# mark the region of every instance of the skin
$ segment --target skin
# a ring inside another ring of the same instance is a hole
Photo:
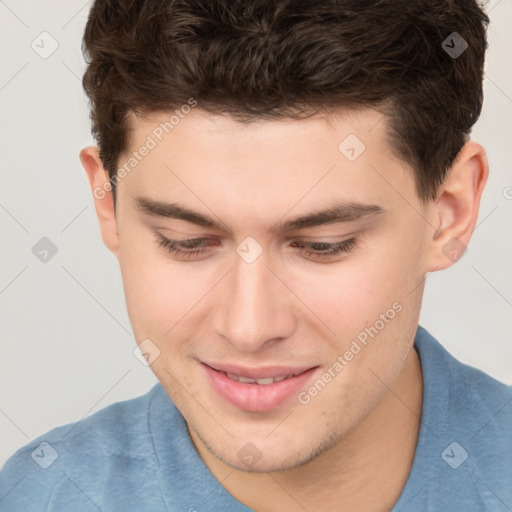
[[[93,195],[103,240],[119,260],[131,325],[137,342],[149,338],[161,351],[150,367],[186,420],[193,444],[209,470],[236,499],[258,512],[338,510],[341,502],[346,510],[390,511],[403,489],[413,461],[421,417],[423,384],[420,361],[413,346],[427,273],[447,268],[454,263],[442,250],[454,237],[467,246],[476,223],[481,195],[489,172],[484,148],[471,140],[462,148],[434,202],[424,204],[417,195],[411,168],[390,151],[386,138],[387,122],[374,110],[366,109],[301,120],[261,121],[245,126],[228,117],[210,114],[196,107],[117,185],[116,212],[110,192]],[[199,368],[197,359],[258,367],[267,365],[318,366],[325,372],[363,329],[371,326],[397,301],[403,308],[308,404],[301,404],[295,397],[269,412],[246,412],[235,407],[216,394]],[[318,210],[339,199],[379,204],[386,213],[357,221],[315,227],[284,235],[269,231],[277,222]],[[222,222],[226,229],[205,228],[182,220],[154,217],[136,209],[133,198],[142,195],[165,202],[176,202]],[[305,255],[304,250],[289,244],[300,237],[308,241],[338,242],[356,233],[359,242],[352,252],[328,259]],[[158,244],[156,230],[174,240],[207,237],[220,243],[210,246],[205,254],[189,259],[173,255]],[[80,157],[92,190],[105,186],[108,179],[95,146],[82,149]],[[169,117],[169,113],[155,113],[143,119],[132,118],[134,128],[129,153],[141,147],[152,130]],[[352,163],[338,150],[339,143],[352,132],[367,146],[364,152]],[[234,250],[249,235],[263,247],[263,253],[250,265]],[[236,454],[249,442],[256,446],[262,457],[249,468]],[[129,155],[121,156],[119,168]]]

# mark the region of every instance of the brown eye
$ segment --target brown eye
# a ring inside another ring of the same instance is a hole
[[[357,243],[357,239],[355,237],[344,241],[335,243],[319,242],[293,242],[294,245],[305,246],[308,248],[304,250],[305,255],[309,257],[311,256],[315,258],[329,258],[342,253],[347,253],[354,249]]]
[[[210,245],[206,245],[207,243],[213,241],[207,238],[200,238],[181,240],[175,240],[165,237],[159,233],[159,238],[157,241],[158,245],[164,247],[169,252],[174,255],[187,257],[192,257],[200,255],[207,251]]]
[[[209,251],[212,246],[219,245],[217,241],[202,237],[202,238],[179,240],[170,239],[158,233],[157,245],[164,247],[170,253],[177,256],[188,258],[192,258],[203,254]],[[348,253],[354,249],[357,243],[356,237],[350,239],[334,243],[312,241],[310,242],[292,242],[291,246],[300,248],[304,255],[309,258],[320,259],[329,259],[343,253]]]

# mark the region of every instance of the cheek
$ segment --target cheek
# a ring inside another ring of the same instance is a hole
[[[398,234],[387,233],[374,240],[356,256],[338,264],[294,275],[290,286],[314,314],[306,312],[311,321],[316,323],[329,341],[334,357],[344,354],[348,351],[357,352],[358,348],[351,343],[356,340],[362,348],[357,355],[347,354],[351,359],[347,377],[363,365],[375,365],[379,367],[389,365],[394,357],[401,360],[404,349],[399,340],[404,338],[404,334],[415,321],[421,301],[421,287],[417,287],[422,280],[420,260],[422,248],[421,242],[413,232],[405,235],[403,231]]]
[[[145,244],[130,244],[126,243],[121,246],[118,254],[124,289],[128,313],[137,339],[148,337],[160,341],[180,320],[197,300],[198,291],[192,282],[188,279],[186,269],[178,264],[166,259],[163,249],[156,247],[156,243],[151,240],[145,242],[146,247],[142,250],[136,249],[137,245],[143,246]]]
[[[352,260],[324,272],[322,274],[311,272],[302,276],[295,276],[290,287],[319,318],[334,332],[336,336],[345,339],[355,334],[366,326],[372,324],[398,300],[403,300],[403,277],[398,269],[402,266],[398,262],[388,261],[388,265],[382,265],[382,260],[366,258],[358,261]]]

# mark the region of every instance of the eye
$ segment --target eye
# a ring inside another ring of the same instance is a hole
[[[202,237],[198,238],[181,240],[176,240],[170,239],[158,233],[157,243],[173,255],[180,256],[187,258],[193,258],[208,252],[213,242],[213,245],[219,245],[220,241]],[[290,246],[302,248],[305,256],[320,260],[331,258],[342,253],[348,253],[356,247],[358,238],[354,237],[343,241],[334,243],[322,242],[308,242],[300,241],[292,242]]]
[[[357,244],[357,238],[355,237],[343,241],[334,243],[320,242],[292,242],[292,246],[305,246],[309,248],[304,251],[304,253],[307,257],[319,258],[327,259],[343,253],[348,253],[354,249]]]
[[[167,251],[174,255],[183,256],[189,258],[200,255],[207,251],[208,246],[205,247],[205,243],[212,241],[207,238],[200,238],[181,240],[174,240],[163,236],[162,234],[158,233],[159,236],[158,245],[167,249]]]

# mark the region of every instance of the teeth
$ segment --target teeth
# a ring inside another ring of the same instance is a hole
[[[239,376],[238,379],[239,382],[244,383],[252,383],[256,382],[256,379],[241,377],[243,376]]]
[[[294,376],[295,375],[282,376],[273,378],[273,377],[258,379],[248,378],[234,374],[224,372],[227,376],[229,378],[233,380],[237,381],[241,383],[255,383],[261,385],[267,385],[271,384],[275,382],[279,382],[287,378]]]
[[[275,382],[274,378],[270,377],[271,378],[256,379],[256,383],[260,385],[267,385],[272,383]]]

